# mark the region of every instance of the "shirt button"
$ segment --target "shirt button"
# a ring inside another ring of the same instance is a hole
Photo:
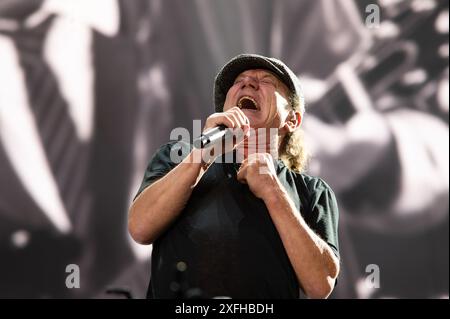
[[[228,178],[232,179],[231,178],[233,177],[231,173],[227,173]]]

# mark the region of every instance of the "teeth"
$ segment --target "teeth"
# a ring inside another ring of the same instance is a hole
[[[251,97],[247,96],[243,96],[245,97],[241,97],[238,102],[238,107],[242,109],[243,107],[243,106],[242,102],[246,100],[248,100],[252,102],[254,106],[255,109],[258,109],[258,105],[256,101],[256,100]]]

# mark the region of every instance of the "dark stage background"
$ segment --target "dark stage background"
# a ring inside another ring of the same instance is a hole
[[[449,184],[448,1],[408,0],[353,1],[349,0],[64,0],[0,0],[0,298],[123,298],[128,291],[135,299],[144,297],[149,276],[151,247],[133,244],[126,229],[127,210],[138,188],[148,161],[158,146],[168,141],[171,130],[176,127],[192,128],[192,119],[204,119],[213,112],[212,93],[214,75],[224,63],[239,53],[258,53],[283,59],[300,77],[305,89],[307,112],[302,123],[311,156],[308,174],[322,176],[336,192],[340,208],[340,242],[342,271],[332,298],[448,298],[449,266]],[[72,263],[79,267],[79,288],[67,288],[67,277],[73,273],[65,268]]]

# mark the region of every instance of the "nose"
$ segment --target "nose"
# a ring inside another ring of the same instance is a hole
[[[242,88],[250,87],[251,88],[255,90],[258,90],[259,86],[257,79],[251,76],[245,76],[243,79],[242,84]]]

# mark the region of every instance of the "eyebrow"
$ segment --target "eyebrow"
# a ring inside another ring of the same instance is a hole
[[[264,74],[261,78],[262,79],[269,78],[274,80],[278,80],[278,78],[274,75],[270,73],[268,73]],[[247,74],[242,73],[240,74],[236,77],[235,81],[247,75]]]
[[[264,74],[266,75],[262,76],[262,79],[269,78],[276,80],[277,80],[279,79],[275,76],[271,74]]]

